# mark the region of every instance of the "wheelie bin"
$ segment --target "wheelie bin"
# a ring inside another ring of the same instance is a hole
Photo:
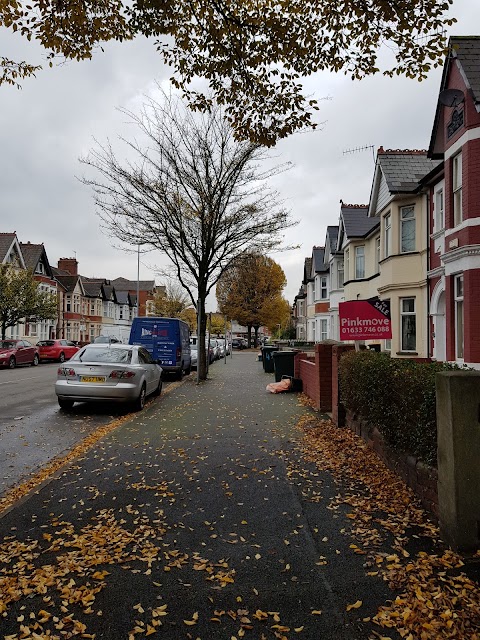
[[[264,345],[262,348],[262,358],[263,368],[266,373],[274,373],[274,367],[273,354],[277,352],[277,347],[273,345]]]
[[[287,376],[293,379],[294,375],[294,359],[297,351],[275,351],[273,355],[275,378],[275,382],[280,382],[283,376]]]

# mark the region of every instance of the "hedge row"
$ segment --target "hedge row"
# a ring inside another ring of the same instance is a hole
[[[387,354],[370,351],[356,352],[352,351],[344,354],[339,363],[341,396],[344,406],[363,418],[371,425],[377,427],[392,448],[415,456],[436,467],[437,443],[435,376],[437,372],[461,368],[454,364],[444,363],[420,363],[408,360],[393,359]]]

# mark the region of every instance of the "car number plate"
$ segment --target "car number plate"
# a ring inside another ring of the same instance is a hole
[[[81,378],[81,382],[85,382],[89,383],[98,382],[102,383],[105,382],[105,377],[95,376],[82,376]]]

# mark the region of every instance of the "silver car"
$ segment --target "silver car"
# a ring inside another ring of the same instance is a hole
[[[146,397],[151,394],[160,395],[162,387],[162,369],[152,358],[147,350],[140,346],[117,344],[89,344],[76,353],[69,361],[58,368],[55,390],[61,409],[70,410],[75,402],[120,402],[133,404],[136,410],[143,409]]]

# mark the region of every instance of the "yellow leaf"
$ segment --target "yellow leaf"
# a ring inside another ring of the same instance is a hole
[[[322,610],[314,610],[310,613],[312,613],[312,615],[320,615],[322,614]]]
[[[145,634],[145,636],[148,636],[153,634],[156,633],[156,629],[153,627],[147,624],[147,630]]]
[[[357,609],[363,605],[362,601],[358,600],[355,603],[347,605],[346,610],[346,611],[350,611],[352,609]]]

